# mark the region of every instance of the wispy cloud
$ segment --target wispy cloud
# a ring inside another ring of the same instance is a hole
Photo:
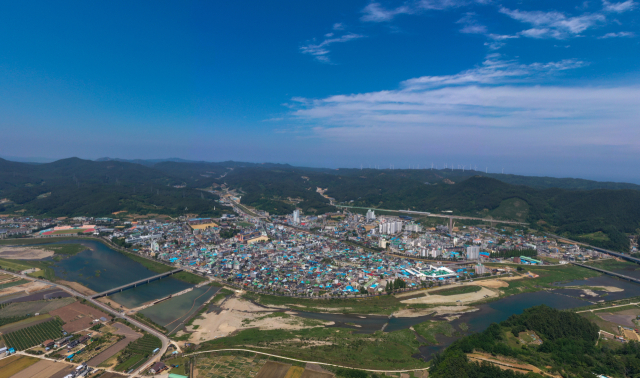
[[[419,0],[415,1],[408,1],[399,7],[386,8],[377,2],[372,2],[365,7],[362,11],[361,21],[368,22],[388,22],[393,20],[396,16],[406,14],[416,14],[430,10],[443,10],[460,7],[476,3],[479,4],[488,4],[492,0]]]
[[[372,2],[365,7],[362,11],[363,14],[360,21],[369,22],[385,22],[393,20],[397,15],[404,14],[411,14],[415,12],[415,8],[405,5],[401,6],[391,9],[384,8],[380,3]]]
[[[636,7],[636,3],[632,0],[628,0],[623,2],[617,3],[612,3],[606,0],[603,0],[603,10],[607,12],[622,13],[631,10]]]
[[[578,68],[585,66],[585,62],[577,60],[569,59],[556,62],[525,64],[520,64],[511,60],[501,60],[499,54],[489,54],[481,66],[453,75],[433,76],[426,76],[410,79],[401,83],[404,91],[419,91],[446,86],[454,86],[476,84],[493,84],[518,81],[521,81],[532,76],[547,75],[555,72]]]
[[[538,153],[553,144],[594,145],[632,145],[639,150],[640,130],[636,127],[640,114],[640,86],[620,87],[562,86],[543,85],[539,78],[584,66],[583,62],[567,61],[527,64],[500,60],[496,54],[488,58],[482,66],[453,75],[420,77],[403,82],[398,89],[303,100],[290,115],[309,126],[309,132],[319,137],[355,146],[363,145],[398,152],[410,145],[414,147],[443,145],[470,148],[483,142],[482,149],[503,149],[521,145]],[[551,133],[559,137],[550,139]]]
[[[554,11],[547,12],[539,11],[525,11],[508,9],[504,7],[500,7],[499,11],[504,14],[514,19],[535,27],[521,32],[520,34],[527,37],[536,38],[550,38],[563,39],[569,36],[576,35],[599,23],[603,23],[606,19],[604,15],[597,13],[589,14],[585,14],[573,17],[569,17],[560,12]]]
[[[635,37],[635,33],[631,32],[611,32],[597,38],[602,39],[614,38],[629,37]]]
[[[458,24],[462,24],[464,26],[460,30],[461,33],[474,34],[485,34],[488,32],[487,27],[479,23],[476,18],[476,14],[472,12],[467,12],[462,18],[457,21]]]
[[[366,37],[364,35],[352,33],[348,33],[339,37],[332,38],[334,34],[332,33],[328,33],[323,41],[319,43],[312,42],[307,44],[300,47],[300,51],[305,54],[311,55],[318,61],[324,63],[332,63],[329,57],[330,49],[329,51],[329,46],[338,43],[343,43],[358,39]]]

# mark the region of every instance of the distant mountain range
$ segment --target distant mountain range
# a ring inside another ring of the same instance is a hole
[[[628,235],[639,233],[640,227],[640,185],[576,179],[493,174],[464,170],[419,170],[331,169],[296,167],[286,164],[233,162],[199,162],[176,159],[132,160],[105,158],[94,161],[70,158],[43,164],[21,163],[0,159],[0,197],[10,200],[0,205],[0,213],[13,213],[21,210],[33,215],[67,216],[83,215],[106,216],[118,211],[140,214],[167,214],[173,216],[184,214],[220,215],[220,206],[216,206],[215,196],[206,190],[224,184],[242,194],[242,203],[276,214],[287,214],[300,207],[305,214],[320,214],[336,210],[328,200],[317,192],[317,188],[327,189],[325,194],[340,202],[356,206],[387,209],[406,209],[435,212],[446,210],[461,214],[529,222],[529,227],[562,234],[600,246],[625,251],[629,245]]]

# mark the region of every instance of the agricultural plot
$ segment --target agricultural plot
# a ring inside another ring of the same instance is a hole
[[[105,313],[92,307],[76,302],[49,312],[51,315],[60,317],[65,323],[64,330],[70,333],[76,332],[89,327],[95,319],[98,319],[102,317],[109,319],[112,318]]]
[[[18,350],[24,350],[40,344],[44,341],[50,339],[56,339],[62,336],[62,327],[63,323],[58,319],[53,319],[53,320],[6,334],[3,337],[5,342],[8,347],[12,347]]]
[[[40,361],[12,376],[12,378],[48,378],[55,374],[64,369],[67,365],[63,363],[59,363],[46,360],[40,360]]]
[[[214,355],[205,356],[200,355],[195,360],[195,377],[200,378],[246,378],[255,377],[263,366],[267,361],[266,357],[257,355],[249,357],[229,355],[220,356]]]
[[[33,357],[22,356],[18,355],[15,355],[5,359],[0,360],[0,377],[10,377],[17,373],[26,369],[41,360]]]
[[[8,323],[0,326],[0,334],[5,334],[17,331],[21,329],[36,325],[51,320],[51,316],[47,314],[44,314],[36,316],[29,316],[18,320],[14,322]],[[17,318],[0,318],[0,320],[9,319],[19,319]]]
[[[147,334],[145,334],[142,338],[130,343],[122,352],[118,359],[119,364],[115,368],[116,371],[127,371],[138,366],[143,361],[152,354],[153,350],[162,346],[161,340],[154,336]]]
[[[44,313],[50,312],[75,302],[75,298],[64,298],[60,299],[31,301],[27,302],[11,303],[0,310],[0,318],[20,316],[27,314]]]
[[[31,316],[25,315],[21,316],[5,317],[0,317],[0,327],[4,326],[5,325],[20,321],[21,320],[29,318]]]

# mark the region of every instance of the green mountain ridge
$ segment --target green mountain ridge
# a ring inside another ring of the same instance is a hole
[[[515,185],[475,171],[425,170],[324,169],[294,167],[286,164],[227,162],[218,163],[162,161],[149,166],[118,160],[94,161],[70,158],[46,164],[17,163],[0,159],[0,198],[8,198],[12,203],[0,205],[0,212],[6,213],[22,209],[29,214],[53,216],[105,216],[121,210],[139,214],[157,213],[173,216],[183,214],[220,215],[220,205],[214,211],[216,196],[205,189],[225,184],[242,195],[242,203],[277,215],[290,213],[296,208],[301,208],[305,214],[317,215],[337,210],[316,189],[321,188],[338,203],[355,206],[385,209],[437,212],[448,210],[456,214],[528,222],[529,228],[552,232],[606,248],[629,251],[628,235],[637,233],[640,228],[640,192],[634,184],[601,183],[574,179],[555,179],[504,175],[503,179],[526,182],[531,185]],[[544,187],[555,184],[571,188]],[[597,232],[598,238],[589,238]]]

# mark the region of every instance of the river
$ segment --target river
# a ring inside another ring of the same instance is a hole
[[[65,257],[58,262],[51,258],[44,259],[53,263],[52,267],[57,277],[69,281],[77,282],[96,292],[100,292],[151,276],[158,274],[148,269],[141,264],[114,250],[99,241],[91,240],[74,240],[51,243],[56,244],[72,243],[84,245],[87,249],[72,256]],[[193,286],[189,284],[171,277],[167,277],[156,281],[133,288],[111,296],[110,298],[126,307],[133,308],[141,305],[146,302],[165,297]]]

